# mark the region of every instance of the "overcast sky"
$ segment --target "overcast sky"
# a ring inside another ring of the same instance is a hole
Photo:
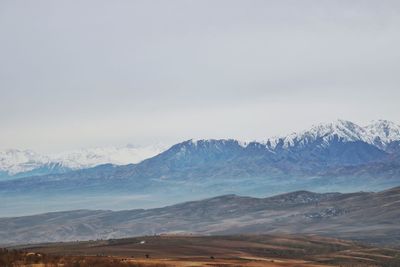
[[[0,149],[10,148],[32,149],[53,152],[84,147],[132,144],[145,145],[155,142],[171,143],[192,138],[217,138],[262,139],[306,128],[315,123],[329,121],[340,118],[363,124],[373,119],[385,118],[400,123],[400,1],[365,0],[355,1],[306,1],[200,0],[196,1],[72,0],[66,1],[42,0],[1,0],[0,6]]]

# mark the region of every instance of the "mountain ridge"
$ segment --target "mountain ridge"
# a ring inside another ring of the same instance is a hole
[[[290,145],[286,150],[284,140],[279,141],[277,146],[272,147],[265,143],[253,142],[244,143],[233,139],[188,140],[174,145],[161,153],[135,164],[121,165],[105,164],[90,168],[55,174],[51,174],[0,181],[0,199],[11,204],[0,208],[3,214],[21,214],[42,211],[41,199],[46,198],[53,206],[47,206],[48,210],[84,208],[88,206],[92,208],[109,209],[114,201],[119,208],[136,207],[152,207],[231,193],[255,196],[268,195],[297,190],[309,190],[317,192],[339,191],[340,192],[381,190],[400,185],[400,141],[389,141],[384,150],[361,140],[349,139],[339,136],[336,128],[350,125],[349,130],[341,131],[351,137],[358,136],[351,131],[361,129],[349,122],[339,121],[336,125],[319,126],[316,131],[320,136],[309,134],[304,138],[294,138]],[[382,131],[390,140],[397,134],[390,134],[384,126]]]
[[[59,170],[58,168],[48,168],[47,174],[58,173],[62,173],[71,170],[87,168],[109,163],[119,165],[139,163],[141,161],[156,155],[166,150],[167,146],[161,145],[142,147],[136,147],[130,145],[123,147],[112,147],[83,149],[49,155],[40,154],[31,150],[22,150],[12,149],[0,151],[0,171],[3,175],[20,177],[31,176],[30,171],[34,174],[36,169],[42,168],[42,174],[47,166],[60,166]],[[265,145],[265,147],[271,151],[275,151],[281,149],[290,149],[296,146],[303,146],[319,139],[321,146],[327,145],[335,136],[342,141],[349,142],[362,141],[385,151],[390,143],[396,141],[400,141],[400,126],[392,122],[385,120],[381,120],[373,121],[369,124],[365,126],[360,126],[352,122],[339,119],[330,123],[323,123],[312,126],[310,129],[292,133],[286,136],[280,137],[270,138],[265,141],[253,141],[247,142],[231,139],[220,139],[220,141],[235,141],[244,148],[252,144]],[[213,139],[201,139],[197,140],[191,139],[190,141],[195,145],[200,141],[215,140]]]

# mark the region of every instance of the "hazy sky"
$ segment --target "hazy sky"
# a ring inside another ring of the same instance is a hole
[[[27,148],[42,151],[59,151],[82,147],[163,142],[170,143],[192,138],[222,138],[261,139],[306,128],[315,123],[342,118],[362,124],[374,119],[384,118],[400,123],[400,1],[367,0],[315,1],[197,0],[168,1],[100,0],[36,1],[0,0],[0,148]]]

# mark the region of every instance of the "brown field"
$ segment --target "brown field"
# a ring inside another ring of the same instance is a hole
[[[238,235],[234,236],[150,236],[135,238],[79,242],[57,243],[15,247],[24,254],[31,252],[39,253],[43,259],[36,259],[36,265],[28,265],[33,262],[20,261],[20,265],[13,266],[33,266],[37,267],[46,266],[83,267],[94,266],[133,266],[181,266],[222,266],[226,267],[241,266],[255,267],[262,266],[358,266],[400,266],[400,250],[367,246],[352,242],[309,235],[305,236],[281,235]]]

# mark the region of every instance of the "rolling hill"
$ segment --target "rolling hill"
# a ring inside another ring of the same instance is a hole
[[[316,193],[305,191],[298,191],[265,198],[257,198],[232,195],[226,195],[199,201],[188,202],[156,209],[141,209],[117,211],[103,210],[81,210],[49,213],[29,216],[0,219],[0,239],[2,243],[11,244],[103,239],[160,234],[190,234],[213,235],[230,234],[301,233],[305,234],[310,233],[325,236],[348,239],[369,243],[400,246],[400,226],[398,222],[400,215],[400,187],[379,192],[338,193]]]

